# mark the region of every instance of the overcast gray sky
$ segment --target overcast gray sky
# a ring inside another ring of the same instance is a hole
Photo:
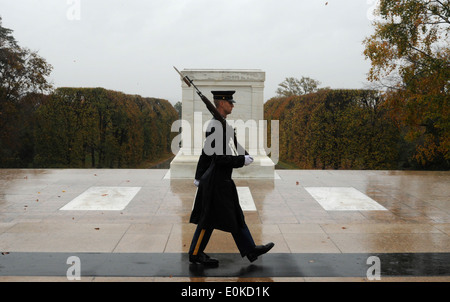
[[[266,72],[264,96],[265,101],[274,96],[278,85],[287,77],[311,77],[332,88],[364,88],[371,62],[364,60],[362,40],[373,33],[371,16],[376,0],[153,0],[0,0],[0,15],[3,20],[3,26],[12,29],[14,36],[21,46],[35,50],[54,67],[50,79],[55,87],[100,87],[148,97],[166,98],[174,104],[181,99],[181,83],[172,66],[182,69],[189,68],[259,69]]]

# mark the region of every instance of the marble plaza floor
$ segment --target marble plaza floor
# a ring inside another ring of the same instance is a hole
[[[188,223],[196,191],[193,180],[169,179],[168,170],[98,169],[0,169],[0,281],[68,281],[69,272],[76,272],[72,256],[80,261],[78,269],[82,281],[372,281],[450,281],[450,172],[402,171],[365,171],[277,170],[275,180],[235,179],[245,212],[246,221],[257,245],[273,241],[276,245],[270,252],[251,264],[240,257],[231,235],[220,231],[214,231],[206,252],[220,259],[219,268],[208,269],[189,264],[186,254],[196,226]]]

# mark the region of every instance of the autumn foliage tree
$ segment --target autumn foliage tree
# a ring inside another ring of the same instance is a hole
[[[370,81],[381,83],[387,88],[386,95],[390,110],[405,138],[415,146],[411,155],[418,168],[437,169],[450,169],[450,163],[450,47],[449,43],[450,23],[450,5],[448,0],[381,0],[377,12],[378,18],[374,23],[375,33],[364,41],[366,58],[370,59],[372,65],[368,77]]]
[[[33,156],[32,139],[32,131],[34,124],[34,120],[27,117],[34,112],[36,106],[35,102],[39,102],[41,98],[39,94],[45,93],[51,91],[51,85],[46,79],[52,70],[52,66],[36,53],[26,48],[20,47],[12,34],[12,30],[2,26],[2,20],[0,16],[0,165],[6,167],[27,161]]]
[[[55,90],[46,79],[53,68],[35,52],[20,47],[12,35],[12,30],[2,27],[0,17],[0,167],[22,168],[41,167],[82,168],[86,167],[105,168],[139,168],[147,161],[153,161],[170,153],[171,137],[171,124],[179,118],[177,112],[167,100],[143,97],[99,88],[59,88]]]
[[[318,81],[308,77],[303,77],[299,79],[292,77],[287,77],[283,82],[279,84],[279,86],[276,91],[278,97],[287,97],[297,95],[302,95],[315,92],[318,90],[318,87],[321,83]]]

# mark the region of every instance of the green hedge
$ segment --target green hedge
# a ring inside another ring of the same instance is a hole
[[[280,160],[295,164],[298,168],[309,169],[391,169],[402,168],[402,147],[404,147],[399,130],[395,125],[388,112],[379,93],[371,90],[337,90],[325,89],[306,95],[271,99],[265,103],[265,119],[269,121],[269,126],[271,120],[279,120],[280,134],[279,144],[280,154]]]

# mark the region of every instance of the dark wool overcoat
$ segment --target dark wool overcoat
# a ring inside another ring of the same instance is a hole
[[[231,177],[234,168],[240,168],[244,166],[245,159],[245,155],[238,155],[230,149],[230,138],[231,134],[223,130],[222,125],[217,122],[215,123],[210,123],[206,135],[205,144],[199,159],[196,170],[195,179],[200,181],[190,219],[191,223],[197,224],[203,229],[218,229],[223,231],[232,233],[243,227],[245,223],[244,215],[239,203],[239,199],[235,183]],[[206,150],[208,145],[214,149]],[[207,140],[214,135],[214,139]],[[221,146],[216,144],[221,141]]]

